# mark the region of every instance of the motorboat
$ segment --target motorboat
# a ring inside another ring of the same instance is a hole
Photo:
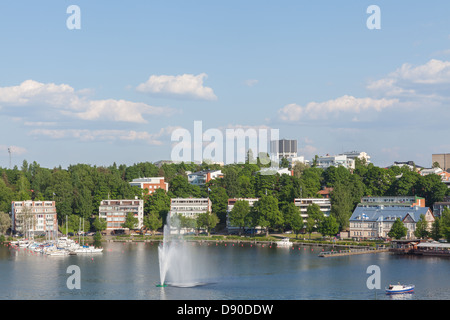
[[[387,289],[386,287],[386,294],[394,294],[409,293],[413,293],[414,291],[415,286],[411,284],[407,285],[403,285],[399,283],[396,285],[391,285],[391,283]]]
[[[103,248],[96,248],[93,246],[81,246],[77,248],[72,250],[74,252],[78,254],[79,253],[101,253],[103,250]]]
[[[67,250],[61,249],[52,249],[54,250],[50,250],[46,252],[47,255],[52,256],[65,256],[69,255],[69,252]]]
[[[278,247],[290,247],[292,245],[289,238],[284,238],[281,240],[276,242]]]

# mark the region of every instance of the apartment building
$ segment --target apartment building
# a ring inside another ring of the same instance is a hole
[[[440,168],[441,168],[445,171],[450,171],[450,153],[442,153],[440,154],[432,154],[432,163],[438,162],[436,163],[438,163]]]
[[[364,161],[366,165],[370,163],[370,158],[371,158],[366,152],[354,151],[348,151],[341,154],[339,155],[343,155],[347,156],[347,158],[355,160],[357,158]]]
[[[56,233],[58,229],[55,201],[37,201],[28,200],[24,201],[12,201],[11,205],[12,221],[12,232],[17,233],[39,234],[46,233]]]
[[[270,142],[270,150],[271,158],[277,159],[280,160],[283,158],[293,158],[297,157],[298,148],[297,144],[297,140],[293,140],[282,139],[278,140],[275,140]]]
[[[373,196],[375,197],[370,196],[366,196],[361,198],[361,202],[357,206],[364,207],[377,207],[382,205],[386,207],[390,206],[390,207],[394,206],[399,207],[399,206],[406,207],[415,207],[413,206],[425,207],[425,199],[421,197],[415,196]]]
[[[331,199],[329,198],[295,198],[294,201],[295,206],[299,208],[301,217],[302,217],[304,223],[307,223],[306,222],[308,218],[307,209],[310,205],[315,204],[319,206],[321,211],[323,212],[325,216],[329,216],[331,212]]]
[[[170,215],[179,214],[189,218],[197,218],[198,215],[202,213],[211,212],[212,210],[212,204],[210,198],[171,198],[171,205],[169,213]]]
[[[131,186],[137,186],[141,188],[143,190],[148,190],[147,194],[151,194],[157,189],[162,189],[168,192],[169,188],[169,184],[166,182],[164,177],[147,177],[143,178],[133,179],[130,183]]]
[[[223,174],[221,170],[204,170],[206,171],[201,171],[193,173],[189,173],[188,176],[188,182],[193,185],[199,185],[197,186],[205,185],[205,184],[213,179],[222,178]]]
[[[122,225],[125,221],[128,213],[133,213],[134,217],[138,219],[138,224],[135,229],[140,229],[143,227],[144,207],[144,201],[139,199],[125,199],[123,200],[102,200],[99,207],[99,218],[103,219],[107,221],[107,226],[106,231],[110,233],[115,230],[123,229]]]
[[[348,169],[355,169],[355,160],[352,158],[344,154],[340,154],[342,155],[334,155],[332,156],[328,155],[320,157],[317,158],[317,162],[316,165],[317,167],[325,169],[332,166],[337,167],[342,166]]]
[[[445,209],[446,208],[450,209],[450,196],[445,196],[442,202],[435,202],[433,205],[433,215],[436,217],[441,217]]]

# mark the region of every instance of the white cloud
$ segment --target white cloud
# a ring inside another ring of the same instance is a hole
[[[403,64],[402,66],[382,79],[370,82],[366,87],[373,93],[385,96],[396,96],[403,97],[408,99],[421,97],[425,98],[438,99],[443,95],[448,95],[448,90],[446,85],[450,83],[450,62],[433,59],[426,63],[415,67],[408,63]]]
[[[398,99],[387,99],[357,98],[347,95],[345,95],[336,99],[323,102],[310,102],[305,106],[301,106],[295,103],[286,105],[278,111],[281,120],[286,121],[296,121],[314,119],[322,119],[327,118],[329,114],[350,113],[359,113],[363,111],[370,110],[380,111],[386,108],[391,107],[398,102]]]
[[[255,79],[249,79],[244,82],[246,86],[252,87],[258,83],[259,81]]]
[[[17,86],[5,87],[0,87],[0,106],[7,107],[28,107],[51,108],[58,113],[85,120],[101,120],[118,121],[138,123],[146,123],[145,115],[168,115],[174,112],[171,108],[150,106],[144,103],[139,103],[123,100],[106,99],[104,100],[95,100],[89,99],[84,96],[85,90],[77,92],[70,86],[65,84],[42,83],[32,80],[26,80]]]
[[[176,129],[176,127],[168,127],[166,128],[162,128],[156,133],[149,133],[145,131],[125,130],[101,130],[79,129],[36,129],[29,132],[29,135],[37,137],[44,136],[54,139],[74,139],[82,141],[143,141],[152,145],[162,145],[163,143],[161,139],[170,135],[172,131]]]
[[[426,64],[414,67],[407,63],[403,64],[401,67],[390,75],[395,79],[401,79],[413,82],[414,83],[429,84],[446,83],[450,83],[450,62],[433,59],[426,63]]]
[[[207,100],[218,100],[212,89],[203,85],[203,80],[208,77],[204,72],[198,75],[186,74],[174,76],[166,75],[153,75],[145,82],[138,85],[136,90],[140,92],[167,97]]]
[[[27,153],[27,149],[26,149],[22,147],[16,146],[12,146],[0,145],[0,150],[3,154],[3,152],[8,152],[8,149],[10,149],[12,155],[22,155]]]

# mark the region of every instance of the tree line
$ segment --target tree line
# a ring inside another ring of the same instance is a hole
[[[335,223],[340,230],[348,228],[350,215],[363,196],[384,196],[417,195],[426,199],[426,205],[430,206],[437,201],[441,201],[445,195],[449,195],[449,190],[441,181],[439,176],[434,174],[423,176],[405,167],[383,168],[357,160],[353,172],[343,167],[332,167],[325,169],[299,164],[294,166],[292,175],[263,175],[258,173],[263,166],[258,163],[231,164],[223,166],[208,164],[191,164],[185,163],[156,165],[150,162],[143,162],[130,165],[112,163],[110,166],[98,166],[86,164],[71,165],[67,168],[43,168],[37,162],[28,163],[25,159],[19,169],[16,165],[13,169],[0,168],[0,212],[10,213],[11,209],[11,201],[32,200],[55,200],[59,225],[65,225],[67,216],[69,230],[78,230],[80,218],[85,221],[85,229],[89,230],[98,215],[99,201],[107,199],[133,199],[137,197],[144,200],[144,222],[148,229],[153,229],[162,224],[170,208],[170,199],[176,197],[210,197],[212,204],[212,211],[218,218],[220,223],[225,223],[229,198],[261,198],[253,211],[260,220],[250,220],[252,224],[258,223],[266,229],[287,229],[298,230],[296,209],[293,203],[295,198],[319,197],[318,192],[325,187],[333,188],[331,195],[332,210],[331,214],[333,221],[325,221],[322,217],[312,214],[314,221],[310,221],[310,225],[335,232]],[[129,181],[141,177],[164,177],[169,184],[169,191],[158,190],[151,195],[143,195],[139,188],[130,186]],[[212,180],[203,186],[189,185],[186,173],[210,169],[221,169],[225,177]],[[301,227],[309,230],[307,225]]]

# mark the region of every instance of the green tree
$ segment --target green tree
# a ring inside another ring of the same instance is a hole
[[[324,236],[333,236],[337,234],[339,230],[339,225],[336,220],[334,216],[330,215],[330,216],[324,218],[320,226],[319,232]]]
[[[263,228],[265,228],[266,236],[270,235],[269,234],[269,228],[274,228],[282,225],[283,221],[282,215],[278,207],[278,200],[274,197],[269,195],[267,196],[263,195],[254,205],[253,208],[256,214],[257,220],[257,224]]]
[[[106,230],[107,226],[107,221],[103,219],[101,219],[97,216],[96,216],[92,224],[92,225],[96,231],[101,233],[101,231]]]
[[[416,224],[416,229],[414,232],[414,233],[417,238],[426,239],[429,235],[428,227],[428,223],[425,219],[425,215],[421,214],[419,220]]]
[[[46,190],[51,190],[52,195],[48,195],[49,199],[53,199],[55,202],[56,208],[58,215],[58,221],[61,222],[65,220],[65,215],[70,216],[73,212],[72,208],[73,198],[73,187],[71,181],[69,172],[65,170],[59,169],[55,169],[52,174],[51,187]]]
[[[11,210],[11,202],[16,199],[14,199],[14,193],[12,189],[6,185],[4,179],[0,179],[0,211],[3,212],[10,212]]]
[[[446,208],[445,208],[440,219],[440,228],[442,236],[448,241],[446,242],[450,242],[450,209]]]
[[[308,216],[306,222],[305,227],[305,231],[309,234],[309,238],[311,239],[311,235],[316,229],[316,222],[313,217]]]
[[[348,188],[344,185],[340,183],[336,183],[331,194],[331,213],[335,218],[339,225],[340,230],[348,229],[349,225],[349,220],[352,214],[354,205],[353,206],[353,201],[352,196]]]
[[[237,200],[234,205],[232,210],[229,212],[229,216],[228,216],[230,224],[230,225],[239,227],[239,235],[241,235],[243,227],[244,228],[247,224],[248,226],[250,212],[251,210],[249,203],[245,200]]]
[[[430,233],[430,237],[434,240],[437,241],[442,237],[440,227],[440,219],[439,217],[435,217],[435,219],[432,224]]]
[[[138,218],[136,218],[132,212],[128,212],[124,222],[121,226],[124,228],[128,228],[129,230],[136,229],[138,225],[139,221]]]
[[[280,162],[280,167],[283,168],[289,168],[289,164],[290,165],[288,160],[284,157],[283,157]]]
[[[207,213],[202,213],[198,215],[197,220],[197,228],[200,229],[206,229],[209,237],[210,231],[219,223],[219,219],[215,213],[205,212]]]
[[[407,234],[407,230],[408,230],[404,225],[400,218],[397,218],[393,224],[389,232],[388,231],[388,236],[392,238],[399,239],[406,236]]]
[[[144,199],[144,215],[148,215],[152,213],[157,215],[157,217],[161,217],[163,220],[163,222],[166,221],[166,217],[168,212],[169,212],[171,203],[171,199],[169,195],[162,189],[156,189],[153,193],[145,196]]]
[[[226,219],[227,210],[228,204],[228,200],[227,191],[222,187],[215,185],[211,185],[208,187],[210,191],[209,190],[208,195],[211,201],[212,212],[216,213],[220,220],[224,223]]]
[[[11,227],[11,219],[8,213],[0,212],[0,234],[5,234],[7,230]]]
[[[155,211],[153,211],[148,214],[144,216],[144,222],[143,220],[144,226],[145,228],[151,230],[153,234],[154,234],[157,229],[161,228],[163,224],[162,219],[159,214]]]
[[[419,176],[416,186],[416,191],[417,195],[424,197],[427,205],[431,207],[436,202],[442,201],[448,189],[446,185],[442,181],[440,176],[435,174],[430,174],[425,176]]]
[[[296,236],[298,239],[298,235],[303,228],[304,226],[302,217],[301,217],[299,209],[297,208],[293,202],[292,202],[285,205],[282,210],[285,223],[285,227],[289,227],[295,232]]]
[[[199,186],[189,184],[187,177],[183,175],[177,175],[170,181],[169,186],[169,190],[171,193],[173,197],[185,198],[190,197],[199,197],[201,193]]]

